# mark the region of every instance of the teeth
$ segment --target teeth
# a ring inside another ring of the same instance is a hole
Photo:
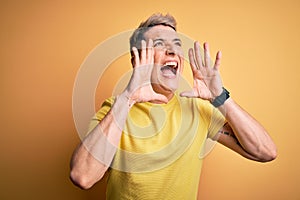
[[[175,76],[177,74],[178,64],[176,61],[169,61],[168,63],[167,61],[161,69],[162,72],[164,73],[168,73],[169,69]],[[168,71],[165,71],[166,70]]]
[[[169,62],[167,62],[163,65],[166,66],[177,66],[177,62],[173,61]]]

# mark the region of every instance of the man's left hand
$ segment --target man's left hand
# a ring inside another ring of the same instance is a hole
[[[222,81],[220,76],[219,69],[221,61],[221,51],[217,52],[216,59],[214,65],[215,66],[211,66],[211,60],[209,51],[209,47],[208,43],[204,43],[204,63],[200,51],[200,46],[199,42],[194,42],[194,49],[192,48],[189,49],[189,59],[194,81],[192,90],[183,92],[179,95],[186,97],[190,97],[199,98],[211,101],[222,93]]]

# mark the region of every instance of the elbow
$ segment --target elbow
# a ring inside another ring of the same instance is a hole
[[[276,159],[278,155],[277,153],[277,149],[275,146],[273,147],[263,151],[259,151],[258,155],[257,156],[259,162],[268,162],[272,161]]]
[[[84,175],[73,170],[71,170],[70,175],[70,179],[74,185],[75,185],[84,190],[88,190],[89,189],[95,184],[95,182],[91,180],[88,176]]]
[[[89,165],[85,162],[83,161],[79,162],[75,162],[72,160],[70,167],[70,173],[69,177],[73,184],[78,187],[85,190],[90,189],[93,185],[104,177],[104,175],[108,168],[104,165],[98,163]]]
[[[275,146],[275,148],[269,151],[268,156],[268,160],[266,161],[271,161],[276,159],[278,155],[277,153],[277,149]]]

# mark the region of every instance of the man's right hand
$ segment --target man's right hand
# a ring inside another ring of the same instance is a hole
[[[167,103],[168,101],[167,97],[161,94],[156,93],[153,89],[151,83],[151,76],[154,65],[154,56],[153,41],[150,39],[147,45],[145,40],[141,40],[141,46],[140,55],[137,48],[133,46],[132,50],[134,55],[133,62],[133,73],[129,82],[126,88],[123,93],[128,99],[131,105],[135,103],[154,101],[163,103]]]

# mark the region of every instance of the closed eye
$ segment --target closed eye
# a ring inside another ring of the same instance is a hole
[[[182,45],[182,41],[178,38],[177,38],[173,40],[174,44],[177,46],[181,47]]]
[[[164,44],[162,40],[155,40],[153,44],[154,47],[163,46]]]
[[[156,44],[155,42],[153,46],[155,47],[159,46],[163,46],[163,43],[161,42],[157,42]]]
[[[181,42],[177,41],[179,42],[175,42],[175,46],[176,45],[180,47],[182,46]]]

